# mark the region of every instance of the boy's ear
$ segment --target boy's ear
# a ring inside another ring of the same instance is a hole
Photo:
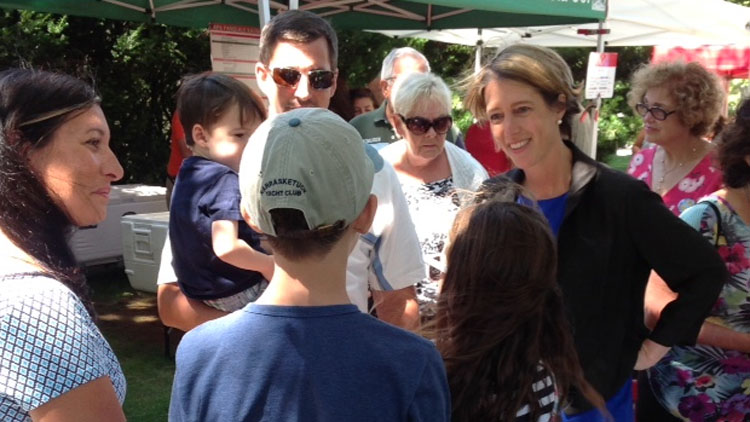
[[[375,213],[377,209],[377,197],[371,193],[366,204],[359,216],[353,221],[351,225],[355,231],[361,234],[365,234],[369,231],[371,226],[374,219]]]
[[[208,142],[208,133],[203,126],[199,124],[195,124],[191,130],[193,140],[196,145],[205,146]]]
[[[240,204],[240,208],[241,216],[242,216],[244,220],[252,230],[258,233],[263,233],[252,221],[249,214],[246,209],[246,206],[243,200]]]

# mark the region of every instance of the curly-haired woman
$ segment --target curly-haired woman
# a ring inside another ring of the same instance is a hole
[[[629,174],[646,182],[653,191],[659,194],[672,212],[676,215],[695,204],[699,198],[717,190],[721,185],[721,173],[713,163],[713,146],[705,137],[714,131],[724,105],[724,91],[717,76],[697,63],[672,62],[647,65],[634,72],[631,90],[628,94],[628,104],[643,118],[645,142],[656,146],[635,153],[628,169]]]

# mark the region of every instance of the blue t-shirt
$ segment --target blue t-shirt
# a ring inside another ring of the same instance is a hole
[[[549,224],[555,236],[557,236],[564,218],[568,194],[567,192],[562,195],[557,197],[538,201],[539,208],[541,209]]]
[[[182,291],[190,298],[205,300],[227,297],[249,288],[261,281],[263,277],[260,273],[235,267],[219,259],[213,252],[212,239],[212,222],[221,220],[238,221],[239,238],[248,243],[253,249],[264,252],[260,245],[260,236],[247,225],[240,214],[240,193],[237,173],[228,167],[216,162],[201,157],[193,156],[184,160],[175,183],[170,210],[169,233],[173,255],[173,267]]]
[[[205,323],[187,333],[178,347],[169,415],[170,422],[193,421],[347,421],[420,421],[441,422],[450,420],[450,394],[441,357],[432,343],[414,334],[382,322],[350,305],[311,307],[293,307],[250,304],[241,310],[222,318]]]

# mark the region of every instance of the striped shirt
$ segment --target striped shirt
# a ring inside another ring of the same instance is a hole
[[[532,385],[532,389],[538,398],[539,406],[541,412],[538,418],[535,422],[549,422],[553,420],[553,416],[556,414],[558,407],[558,397],[553,377],[551,373],[544,366],[539,365],[535,379]],[[516,422],[532,422],[530,413],[531,409],[529,405],[525,405],[516,413]]]

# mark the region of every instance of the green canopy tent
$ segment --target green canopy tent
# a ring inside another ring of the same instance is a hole
[[[340,28],[357,29],[434,29],[571,24],[602,21],[606,14],[606,0],[364,0],[290,0],[288,4],[272,0],[0,0],[0,8],[27,9],[45,12],[143,22],[153,22],[185,27],[204,28],[210,23],[218,23],[260,26],[258,11],[269,10],[271,14],[292,8],[312,11],[331,20],[333,25]]]

